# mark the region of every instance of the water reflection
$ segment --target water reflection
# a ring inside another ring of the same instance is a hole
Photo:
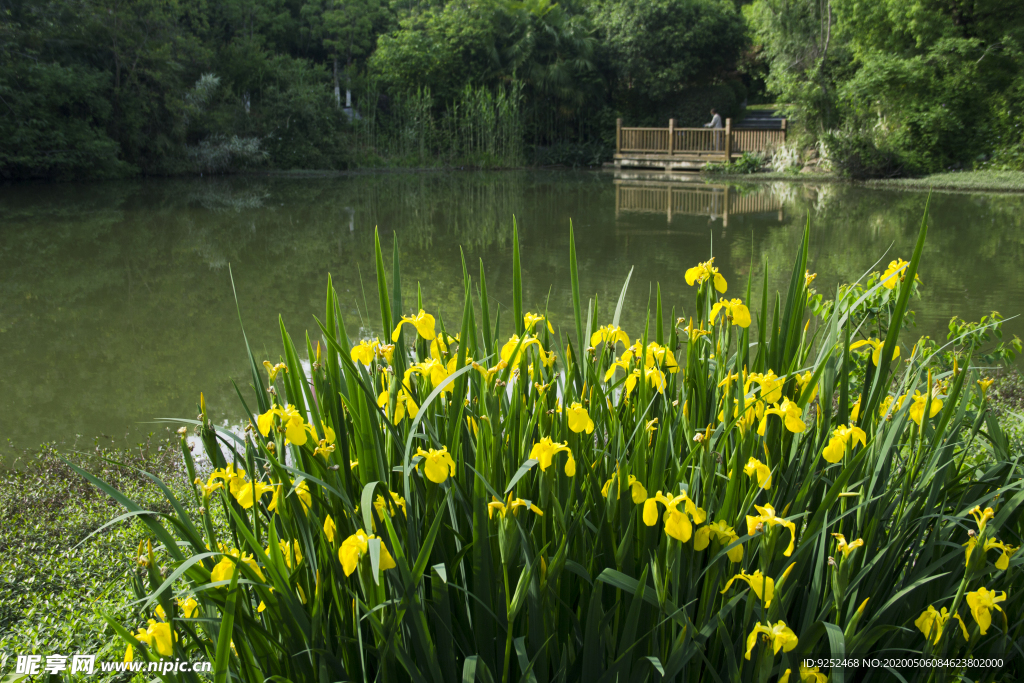
[[[692,306],[693,294],[682,279],[686,268],[713,253],[733,296],[742,296],[748,276],[756,289],[767,273],[770,289],[784,289],[808,213],[813,227],[810,263],[821,292],[857,278],[879,258],[909,257],[926,202],[924,194],[869,191],[840,185],[781,184],[742,186],[651,186],[601,173],[513,173],[383,174],[328,178],[238,178],[71,185],[20,185],[0,188],[0,365],[5,370],[0,402],[0,434],[21,449],[49,440],[89,442],[99,433],[132,443],[159,426],[146,423],[158,417],[194,415],[200,389],[223,419],[240,417],[231,380],[247,385],[238,310],[255,353],[278,359],[278,314],[300,344],[302,329],[316,329],[312,316],[322,314],[327,273],[334,277],[350,334],[382,334],[372,262],[374,226],[379,226],[386,251],[397,236],[404,275],[402,310],[413,309],[418,282],[426,306],[452,326],[461,319],[463,256],[474,279],[481,259],[486,269],[492,312],[501,309],[504,334],[510,329],[511,288],[510,241],[513,214],[521,231],[526,307],[548,311],[556,324],[572,328],[567,252],[570,219],[575,227],[583,295],[597,298],[600,317],[610,319],[625,275],[635,266],[622,323],[633,336],[641,334],[654,283],[661,283],[666,319]],[[921,332],[942,337],[950,315],[975,318],[992,310],[1015,315],[1024,300],[1024,197],[993,195],[935,195],[931,201],[931,230],[922,271],[924,300],[916,304]],[[228,263],[237,289],[238,309],[233,298]],[[1018,321],[1010,322],[1007,331],[1022,332]]]
[[[721,184],[698,184],[669,179],[663,180],[646,180],[634,173],[626,177],[617,172],[615,180],[615,204],[616,220],[626,213],[652,213],[665,215],[669,225],[675,215],[707,216],[712,223],[720,219],[723,227],[728,227],[730,215],[767,214],[776,213],[778,222],[784,221],[783,201],[774,193],[762,187],[746,192],[739,192],[729,185]]]

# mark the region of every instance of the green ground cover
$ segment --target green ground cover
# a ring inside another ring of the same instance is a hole
[[[867,186],[887,189],[903,189],[975,192],[1024,192],[1024,171],[994,171],[983,170],[979,171],[941,173],[914,178],[906,178],[866,181]]]
[[[981,170],[932,174],[919,177],[861,181],[854,184],[880,189],[887,189],[954,192],[1024,192],[1024,171],[991,171]],[[764,172],[747,174],[727,173],[715,173],[702,175],[707,182],[727,181],[731,182],[774,181],[821,183],[826,182],[849,182],[832,173],[808,173]]]
[[[0,682],[15,671],[16,655],[95,654],[98,660],[121,661],[126,649],[97,611],[103,610],[128,623],[145,621],[134,602],[130,580],[139,542],[144,536],[144,525],[137,521],[123,521],[85,540],[89,535],[122,513],[120,507],[85,481],[62,460],[68,458],[87,466],[90,471],[109,479],[153,511],[166,511],[167,506],[157,486],[141,474],[142,469],[159,476],[175,490],[184,491],[184,480],[178,443],[151,441],[126,450],[97,445],[85,453],[48,444],[31,456],[31,463],[22,462],[20,470],[0,473]],[[89,676],[87,681],[126,680],[127,673]]]

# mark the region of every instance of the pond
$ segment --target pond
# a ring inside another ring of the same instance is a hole
[[[327,275],[334,276],[350,335],[381,335],[372,254],[375,225],[389,254],[394,234],[400,244],[406,312],[412,309],[418,282],[427,308],[455,328],[462,317],[462,252],[475,279],[482,259],[493,311],[501,307],[504,334],[511,326],[511,224],[515,215],[521,235],[526,310],[549,310],[557,329],[572,330],[568,251],[569,221],[575,227],[583,297],[597,296],[601,323],[609,323],[626,275],[634,268],[622,325],[633,337],[640,336],[655,283],[661,283],[666,316],[692,308],[693,292],[683,281],[684,270],[712,254],[729,283],[729,295],[741,296],[749,275],[757,288],[767,269],[770,291],[785,288],[806,220],[812,222],[810,264],[818,291],[832,292],[838,283],[854,281],[878,261],[910,257],[928,197],[922,193],[878,191],[838,184],[778,183],[729,187],[587,172],[375,173],[337,177],[245,177],[55,185],[29,184],[0,187],[0,367],[4,368],[0,403],[0,462],[49,440],[86,450],[97,442],[129,446],[166,427],[156,417],[194,417],[201,390],[217,420],[238,419],[242,412],[231,380],[247,391],[246,356],[229,271],[233,274],[242,322],[256,357],[279,359],[279,314],[298,344],[323,313]],[[923,300],[915,302],[917,332],[943,340],[951,315],[975,320],[995,309],[1008,317],[1024,309],[1024,196],[935,194],[929,202],[930,232],[921,272]],[[1005,331],[1024,335],[1021,320],[1012,320]]]

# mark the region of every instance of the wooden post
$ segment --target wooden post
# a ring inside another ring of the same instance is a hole
[[[668,154],[671,155],[674,153],[674,141],[675,123],[675,119],[673,118],[669,120],[668,137]]]
[[[622,119],[617,117],[616,126],[616,153],[621,153],[622,137]]]
[[[725,140],[724,147],[726,163],[731,163],[732,140],[731,137],[731,118],[727,118],[725,122]]]
[[[782,132],[783,142],[785,142],[787,134],[786,132],[787,130],[787,119],[783,118],[781,121],[781,128]]]

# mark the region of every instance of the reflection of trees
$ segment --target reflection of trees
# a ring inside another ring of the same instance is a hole
[[[665,314],[684,315],[693,304],[693,290],[682,281],[685,269],[712,253],[729,282],[729,296],[743,296],[749,267],[756,292],[768,262],[770,291],[784,290],[808,209],[812,214],[811,266],[820,292],[857,278],[893,244],[889,258],[910,256],[926,195],[870,191],[843,186],[751,186],[787,198],[784,225],[773,215],[731,216],[728,231],[702,217],[628,216],[615,220],[614,188],[606,177],[584,173],[374,174],[316,179],[250,177],[58,186],[22,186],[0,190],[4,230],[0,251],[0,360],[6,373],[0,405],[8,435],[20,445],[102,432],[115,436],[157,416],[190,415],[200,389],[224,416],[237,416],[236,399],[228,378],[248,384],[235,305],[225,264],[231,264],[246,330],[255,352],[278,356],[278,314],[299,342],[302,329],[316,329],[311,315],[322,315],[326,274],[333,276],[351,335],[363,327],[381,335],[372,257],[374,226],[379,226],[388,261],[394,232],[400,242],[405,312],[412,310],[420,282],[426,306],[453,328],[459,324],[462,306],[462,251],[475,282],[479,258],[485,263],[493,312],[500,307],[504,335],[511,329],[511,216],[517,216],[523,250],[525,305],[531,310],[549,309],[555,324],[571,330],[571,292],[567,263],[569,221],[575,225],[583,300],[598,296],[600,322],[609,323],[625,275],[636,266],[621,324],[634,338],[642,333],[654,283],[661,282]],[[917,305],[922,331],[935,335],[953,313],[974,318],[994,308],[1009,316],[1024,294],[1024,237],[1020,196],[934,196],[931,201],[932,229],[922,270],[925,299]]]
[[[924,283],[922,300],[914,302],[920,333],[944,338],[947,320],[954,314],[973,320],[992,310],[1021,304],[1024,279],[1020,267],[1024,260],[1024,239],[1021,196],[936,194],[930,198],[928,239],[920,273]],[[856,280],[882,258],[881,268],[896,257],[910,258],[928,199],[924,193],[886,192],[833,184],[819,187],[791,186],[792,199],[787,208],[788,225],[771,228],[752,242],[739,240],[732,244],[732,259],[743,261],[753,253],[770,264],[783,264],[770,273],[769,290],[785,287],[793,252],[799,247],[800,230],[810,210],[811,232],[810,268],[820,275],[814,286],[821,292],[832,292],[838,284]],[[1020,333],[1021,327],[1010,322],[1006,328]],[[1000,311],[1009,316],[1019,311]]]

